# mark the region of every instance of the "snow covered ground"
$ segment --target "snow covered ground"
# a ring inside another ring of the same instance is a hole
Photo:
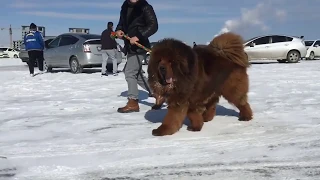
[[[253,64],[249,71],[251,88],[249,96],[255,119],[251,122],[238,122],[236,109],[223,100],[220,103],[214,120],[205,124],[201,132],[188,132],[185,126],[173,136],[155,137],[151,135],[152,129],[158,127],[167,110],[149,111],[155,99],[147,97],[147,93],[141,91],[141,112],[130,114],[117,114],[116,109],[126,103],[125,93],[127,87],[122,73],[117,77],[100,77],[99,70],[88,70],[84,73],[75,75],[64,71],[39,75],[33,78],[29,77],[26,65],[5,63],[0,59],[0,64],[7,64],[0,67],[0,156],[4,156],[8,159],[0,158],[0,178],[6,179],[12,172],[16,173],[11,179],[28,180],[95,180],[122,179],[162,179],[231,180],[272,179],[276,180],[289,179],[320,179],[320,76],[320,61],[306,61],[296,64],[281,64],[277,63]]]

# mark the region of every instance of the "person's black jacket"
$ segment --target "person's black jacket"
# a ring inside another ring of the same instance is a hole
[[[114,38],[113,40],[111,37],[111,34],[112,30],[111,29],[107,29],[103,31],[101,35],[101,49],[104,50],[115,49],[117,48],[117,44]]]
[[[150,49],[150,44],[149,37],[156,33],[158,29],[158,23],[157,18],[152,6],[145,0],[139,0],[136,4],[132,4],[126,0],[123,4],[121,8],[120,17],[119,22],[115,30],[121,30],[130,37],[136,36],[139,40],[138,42],[144,46]],[[135,45],[131,45],[129,41],[124,38],[125,50],[129,53],[145,53],[144,50]],[[132,12],[128,10],[132,8]]]

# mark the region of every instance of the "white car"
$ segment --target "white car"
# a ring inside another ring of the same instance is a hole
[[[0,47],[0,51],[4,54],[6,54],[10,57],[8,58],[19,58],[19,51],[16,50],[12,48],[8,47]]]
[[[8,54],[4,52],[0,49],[0,58],[9,58],[9,55]]]
[[[310,60],[314,60],[315,58],[320,57],[320,40],[315,40],[315,41],[308,41],[308,42],[306,41],[307,50],[306,59]],[[311,44],[310,42],[311,42],[313,43]],[[308,47],[307,45],[308,43]]]
[[[244,45],[244,49],[248,56],[249,60],[276,60],[281,63],[287,62],[291,63],[295,63],[305,57],[307,53],[307,49],[304,42],[303,37],[288,36],[282,35],[267,35],[265,36],[255,37],[247,41]]]

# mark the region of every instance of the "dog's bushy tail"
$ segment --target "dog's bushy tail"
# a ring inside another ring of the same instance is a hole
[[[242,37],[241,36],[234,33],[229,32],[217,36],[212,40],[208,46],[213,50],[216,55],[224,58],[229,60],[238,65],[244,67],[249,67],[250,65],[247,55],[244,50],[243,41]]]

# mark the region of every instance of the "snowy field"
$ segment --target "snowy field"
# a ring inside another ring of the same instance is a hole
[[[253,64],[249,71],[251,87],[249,96],[255,119],[250,122],[238,122],[237,117],[237,110],[222,99],[214,120],[205,124],[201,132],[188,132],[185,125],[175,135],[163,137],[152,137],[151,130],[159,126],[167,110],[148,111],[154,102],[154,98],[148,98],[147,93],[141,90],[141,113],[121,114],[116,112],[117,108],[126,104],[125,92],[127,87],[122,72],[119,76],[100,77],[99,69],[86,70],[83,74],[71,74],[65,70],[29,77],[26,65],[16,60],[0,60],[0,155],[8,158],[0,158],[0,179],[37,180],[107,180],[111,179],[190,180],[261,180],[265,179],[280,180],[290,179],[311,180],[320,179],[320,80],[320,61],[303,61],[297,64],[280,64],[276,62]]]

